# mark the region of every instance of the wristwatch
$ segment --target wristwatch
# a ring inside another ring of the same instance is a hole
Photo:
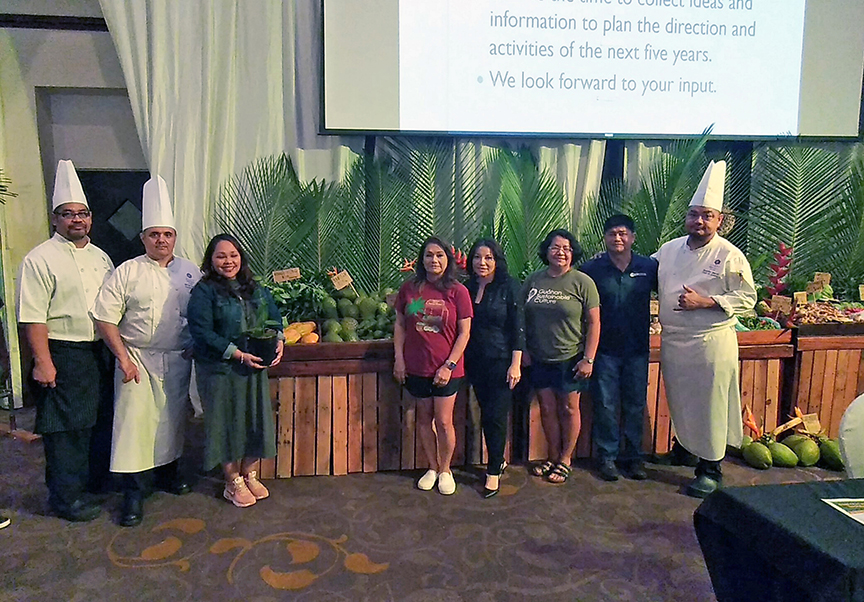
[[[594,361],[594,359],[593,358],[589,358],[585,357],[587,358],[583,358],[584,360],[588,362],[588,363],[593,365]]]
[[[451,371],[455,370],[457,367],[457,363],[452,361],[447,360],[449,361],[445,361],[444,366],[446,367]]]

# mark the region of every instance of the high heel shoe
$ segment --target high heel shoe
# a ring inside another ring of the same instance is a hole
[[[486,499],[493,497],[498,494],[500,487],[500,476],[490,475],[487,474],[483,492],[483,497]],[[497,482],[495,484],[495,488],[490,488],[490,480],[494,478]]]

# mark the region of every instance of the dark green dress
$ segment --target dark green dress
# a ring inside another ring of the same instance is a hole
[[[204,467],[207,471],[216,466],[246,458],[270,458],[276,455],[275,424],[267,371],[250,369],[230,357],[236,348],[243,350],[243,332],[258,307],[266,306],[269,319],[276,321],[281,319],[272,297],[265,288],[258,286],[251,300],[244,300],[235,294],[231,295],[211,282],[201,280],[192,291],[188,307],[188,322],[194,345],[198,389],[203,404],[206,436]]]

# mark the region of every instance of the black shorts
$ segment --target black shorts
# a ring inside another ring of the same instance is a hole
[[[420,399],[435,397],[448,397],[457,393],[462,384],[464,378],[451,378],[449,382],[443,386],[437,386],[433,385],[433,377],[424,377],[412,375],[406,375],[404,386],[413,397]]]
[[[534,389],[551,389],[560,393],[581,392],[587,390],[591,379],[577,379],[574,375],[574,369],[577,363],[583,358],[581,353],[571,359],[560,362],[536,362],[531,364],[531,384]]]

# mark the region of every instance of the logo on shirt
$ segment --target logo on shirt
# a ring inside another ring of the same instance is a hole
[[[571,299],[572,295],[553,289],[545,289],[531,288],[529,291],[526,299],[526,303],[545,304],[555,304],[561,301],[566,301]]]
[[[647,273],[641,272],[631,272],[630,275],[631,278],[642,277],[648,276],[647,275]]]
[[[447,318],[448,314],[448,310],[444,301],[440,299],[431,299],[425,300],[420,297],[409,302],[406,306],[405,311],[406,315],[416,317],[415,329],[419,332],[423,332],[440,333]]]

